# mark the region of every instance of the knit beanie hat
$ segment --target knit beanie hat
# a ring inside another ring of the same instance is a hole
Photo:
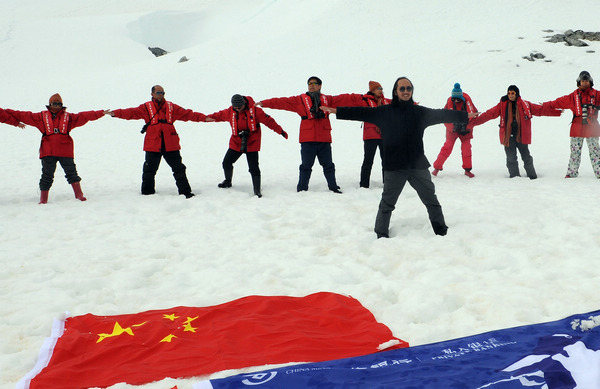
[[[53,102],[58,102],[62,104],[62,100],[61,96],[57,93],[56,93],[50,97],[49,100],[49,104],[51,104]]]
[[[373,81],[369,81],[369,91],[372,92],[373,92],[379,88],[381,88],[381,84],[379,82]]]
[[[590,82],[591,87],[593,87],[593,80],[589,72],[587,71],[582,71],[576,80],[577,84],[577,86],[581,86],[580,85],[581,80],[589,80]]]
[[[231,103],[234,108],[238,108],[242,107],[246,104],[246,100],[245,99],[242,95],[238,94],[234,94],[231,99]]]
[[[451,93],[451,97],[454,98],[459,98],[464,100],[463,93],[459,83],[455,83]]]
[[[514,91],[516,94],[517,99],[519,96],[520,98],[520,93],[519,88],[515,85],[510,85],[507,90],[507,92],[510,91]]]

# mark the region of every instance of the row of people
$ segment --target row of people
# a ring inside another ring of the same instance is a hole
[[[300,136],[302,163],[299,170],[298,191],[307,190],[313,163],[318,158],[331,191],[342,193],[335,179],[335,168],[331,156],[331,127],[328,114],[337,113],[339,119],[359,120],[376,126],[381,137],[380,144],[384,176],[384,188],[377,215],[375,229],[378,237],[388,237],[390,217],[398,197],[407,181],[415,188],[427,208],[434,233],[445,236],[447,229],[429,172],[430,165],[424,154],[423,139],[424,129],[431,125],[442,123],[457,123],[460,128],[476,124],[478,113],[464,110],[434,109],[419,106],[412,98],[413,84],[407,77],[397,78],[392,90],[393,96],[390,102],[370,103],[359,94],[348,94],[333,96],[320,94],[322,82],[317,76],[308,79],[308,92],[297,96],[264,100],[252,105],[248,97],[234,95],[231,108],[208,116],[182,108],[164,99],[164,89],[158,84],[151,89],[152,100],[134,108],[84,112],[77,114],[67,113],[58,94],[51,96],[47,111],[35,113],[11,110],[0,111],[0,121],[22,127],[21,122],[35,126],[43,133],[39,156],[42,160],[41,203],[46,203],[57,161],[61,163],[77,199],[84,200],[73,158],[73,144],[69,132],[74,128],[106,115],[126,119],[142,119],[146,122],[144,148],[146,152],[142,181],[142,194],[154,194],[154,177],[163,156],[171,167],[180,193],[188,198],[193,196],[180,155],[179,138],[173,124],[175,120],[194,121],[229,121],[232,128],[230,147],[235,153],[228,152],[224,159],[225,180],[220,186],[224,188],[231,186],[231,174],[227,173],[242,153],[249,154],[247,147],[239,133],[247,130],[249,135],[259,136],[260,121],[287,138],[287,134],[259,108],[262,107],[290,110],[301,115]],[[587,92],[580,87],[575,93],[542,105],[542,110],[572,108],[575,116],[580,111],[580,126],[589,126],[592,136],[598,129],[596,95],[590,75],[583,72],[578,79],[578,86],[590,85]],[[508,136],[515,137],[515,143],[523,143],[523,124],[518,125],[514,134],[514,120],[530,120],[532,112],[518,110],[528,106],[518,95],[518,89],[510,88],[514,95],[513,99],[508,98],[514,108],[505,107],[506,113],[504,124],[500,127],[501,140]],[[503,114],[492,108],[479,118],[480,124]],[[238,120],[244,110],[248,110],[244,124]],[[247,154],[249,165],[258,167],[258,154],[254,163]],[[254,188],[256,195],[260,196],[260,178]],[[237,137],[241,140],[237,151]],[[571,96],[580,98],[573,102]],[[380,85],[374,88],[379,91]]]
[[[444,163],[450,155],[457,139],[461,140],[462,167],[468,177],[475,177],[472,172],[471,145],[470,141],[473,137],[473,128],[493,119],[500,118],[499,129],[499,139],[505,150],[508,173],[511,178],[520,176],[517,154],[517,149],[521,156],[526,174],[531,179],[536,179],[537,175],[528,145],[532,142],[531,122],[532,116],[560,116],[563,110],[571,110],[573,114],[570,130],[570,156],[565,178],[576,178],[579,173],[583,143],[587,140],[591,164],[596,177],[600,179],[600,150],[598,140],[600,136],[600,126],[598,122],[598,111],[600,103],[600,92],[593,88],[593,80],[589,72],[582,70],[576,80],[577,89],[571,93],[555,100],[536,105],[522,98],[518,87],[514,84],[508,87],[506,95],[502,96],[498,104],[470,120],[466,126],[457,124],[446,124],[446,140],[433,166],[432,174],[436,176],[443,170]],[[471,97],[462,91],[460,84],[456,83],[444,109],[465,110],[469,112],[477,112]]]

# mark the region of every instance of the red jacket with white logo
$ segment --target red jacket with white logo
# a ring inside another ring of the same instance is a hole
[[[121,109],[114,110],[114,117],[129,120],[143,119],[146,123],[151,122],[145,133],[144,144],[144,151],[155,152],[161,152],[162,141],[164,138],[165,152],[181,150],[179,137],[173,124],[177,120],[185,121],[204,122],[206,117],[204,114],[183,108],[164,99],[159,106],[154,99],[135,108]]]
[[[560,116],[561,112],[548,106],[544,106],[532,103],[524,100],[519,96],[516,101],[518,114],[517,116],[520,129],[520,139],[517,139],[518,142],[524,144],[531,144],[532,137],[531,128],[531,120],[533,115],[538,116]],[[508,103],[509,101],[507,96],[503,96],[498,104],[494,107],[486,111],[477,117],[470,120],[469,125],[476,126],[495,118],[500,117],[499,132],[500,143],[508,147],[508,138],[505,134],[510,134],[510,129],[507,127],[511,125],[507,120],[508,110]]]
[[[77,113],[67,113],[65,107],[53,117],[51,112],[48,110],[37,113],[6,109],[7,112],[19,121],[37,128],[42,134],[41,143],[39,153],[39,158],[43,158],[47,156],[74,158],[74,145],[73,140],[70,135],[70,131],[85,124],[89,121],[97,120],[105,115],[102,110]]]
[[[381,132],[379,128],[374,124],[367,122],[363,122],[363,140],[374,139],[381,139]],[[385,98],[382,93],[381,99],[377,99],[372,93],[367,93],[363,95],[363,100],[364,104],[368,107],[376,107],[382,105],[387,105],[391,103],[391,99]]]
[[[255,101],[249,96],[245,96],[246,101],[246,105],[245,109],[238,113],[232,106],[221,111],[208,115],[207,118],[211,118],[218,122],[229,122],[232,129],[232,133],[229,143],[229,148],[239,152],[241,151],[241,138],[239,135],[240,132],[245,130],[249,132],[247,143],[247,152],[256,152],[260,151],[261,145],[261,132],[260,123],[264,124],[275,132],[281,134],[283,130],[279,124],[271,117],[264,112],[260,107],[255,107]]]
[[[331,130],[331,126],[328,113],[324,113],[324,118],[315,118],[310,111],[312,104],[311,97],[306,93],[298,96],[288,97],[273,98],[262,101],[262,106],[268,108],[285,110],[297,113],[302,119],[300,124],[299,137],[300,143],[309,142],[321,142],[332,143]],[[334,96],[321,94],[319,103],[323,106],[333,107],[346,106],[364,106],[361,94],[345,94]]]
[[[590,104],[596,106],[600,106],[600,91],[594,89],[590,87],[583,91],[578,89],[569,94],[552,101],[542,104],[547,105],[552,108],[569,109],[573,112],[573,119],[571,123],[570,133],[570,137],[600,137],[600,125],[598,122],[598,110],[592,107],[588,107],[588,124],[583,124],[582,119],[582,112],[583,104]]]
[[[472,113],[477,112],[477,109],[473,103],[469,95],[463,92],[464,101],[462,100],[457,103],[452,102],[452,97],[449,97],[445,106],[444,105],[444,109],[455,110],[462,111],[463,110],[468,113]],[[465,135],[457,135],[461,138],[466,139],[473,139],[473,125],[470,121],[466,127],[469,132]],[[454,123],[444,123],[446,130],[446,136],[452,136],[454,129]]]

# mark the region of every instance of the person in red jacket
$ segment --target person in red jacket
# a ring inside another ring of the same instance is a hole
[[[573,118],[570,129],[570,156],[567,173],[565,178],[576,178],[578,174],[584,140],[587,140],[591,163],[596,177],[600,180],[600,148],[599,144],[600,130],[600,125],[598,121],[598,111],[600,108],[600,91],[593,89],[593,80],[589,72],[581,71],[576,81],[578,88],[570,94],[561,97],[553,101],[547,102],[542,105],[553,108],[570,109],[573,113]]]
[[[527,176],[532,180],[537,178],[537,174],[533,164],[533,158],[530,153],[528,146],[532,141],[531,124],[532,116],[560,116],[561,111],[559,110],[532,103],[521,98],[519,88],[514,85],[510,85],[507,91],[507,95],[503,96],[498,104],[471,120],[469,124],[473,127],[484,123],[495,118],[500,117],[499,131],[500,142],[504,145],[506,156],[506,164],[510,178],[521,176],[517,158],[517,149],[519,150]]]
[[[462,167],[466,176],[470,178],[474,177],[472,171],[472,153],[471,140],[473,136],[472,130],[474,125],[470,124],[459,123],[445,123],[446,131],[446,140],[440,151],[436,160],[433,164],[434,169],[431,174],[437,176],[439,172],[443,170],[443,165],[450,155],[457,139],[461,140]],[[448,99],[444,109],[466,111],[469,113],[477,112],[477,109],[473,103],[469,95],[463,92],[459,83],[455,83],[451,95]]]
[[[322,167],[329,189],[335,193],[342,193],[337,183],[335,175],[335,166],[332,160],[331,138],[331,124],[329,118],[329,113],[320,110],[321,106],[335,107],[343,105],[348,106],[363,106],[362,95],[358,94],[346,94],[334,96],[321,94],[322,80],[314,75],[308,79],[308,92],[298,96],[274,98],[260,101],[256,105],[268,108],[285,110],[297,113],[301,118],[299,134],[299,140],[301,144],[301,164],[299,168],[299,178],[296,191],[307,191],[313,165],[316,157]]]
[[[37,128],[42,134],[39,156],[42,166],[42,173],[39,186],[41,192],[39,204],[44,204],[48,202],[49,191],[53,183],[57,162],[59,162],[64,170],[67,181],[72,187],[76,198],[84,202],[87,198],[83,195],[80,183],[81,179],[78,175],[74,161],[74,144],[70,133],[72,129],[82,126],[90,121],[96,120],[104,116],[109,110],[88,111],[79,113],[67,113],[60,94],[56,93],[50,97],[47,110],[37,113],[7,109],[6,112],[19,121]]]
[[[364,154],[363,161],[361,167],[360,179],[359,186],[363,188],[369,188],[370,184],[370,177],[375,155],[378,147],[381,155],[381,130],[375,125],[368,122],[363,122],[363,132]],[[368,107],[375,107],[390,104],[391,99],[385,98],[383,93],[383,89],[380,83],[375,81],[369,81],[369,92],[363,95],[364,105]]]
[[[142,195],[151,195],[155,193],[155,176],[163,157],[172,169],[179,195],[189,198],[194,196],[186,175],[186,167],[182,162],[180,140],[173,123],[178,120],[185,121],[204,122],[206,118],[204,114],[185,109],[165,99],[165,92],[163,87],[159,85],[154,85],[151,90],[152,100],[133,108],[112,110],[108,114],[112,116],[127,120],[143,119],[146,123],[142,130],[145,135],[144,141],[145,161],[143,167],[141,190]]]
[[[232,129],[232,133],[229,143],[229,147],[225,155],[222,163],[225,179],[217,186],[220,188],[228,188],[232,187],[233,165],[240,157],[245,153],[252,180],[254,193],[258,198],[262,197],[261,190],[261,172],[259,166],[259,158],[258,154],[261,146],[261,128],[260,123],[264,124],[275,132],[287,139],[288,135],[274,119],[268,115],[260,108],[255,106],[254,100],[249,96],[243,96],[239,94],[234,94],[231,99],[231,107],[214,113],[207,116],[206,122],[229,122]]]

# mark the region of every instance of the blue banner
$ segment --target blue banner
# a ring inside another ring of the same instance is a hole
[[[304,389],[308,388],[327,389],[485,389],[600,389],[600,327],[600,310],[585,314],[575,315],[558,321],[499,330],[463,338],[426,345],[381,352],[364,356],[324,362],[294,365],[265,371],[200,382],[193,385],[193,389]]]

